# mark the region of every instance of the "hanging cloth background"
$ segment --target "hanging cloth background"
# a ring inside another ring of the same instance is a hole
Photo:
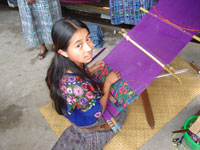
[[[109,0],[110,11],[111,23],[112,24],[122,24],[122,23],[126,24],[130,24],[134,25],[138,23],[145,15],[146,14],[140,11],[140,7],[142,7],[148,10],[150,10],[151,9],[153,5],[155,5],[158,0]]]

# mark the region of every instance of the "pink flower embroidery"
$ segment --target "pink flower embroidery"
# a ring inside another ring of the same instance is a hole
[[[60,90],[64,92],[66,95],[67,93],[67,89],[65,85],[62,85],[60,88]]]
[[[66,81],[66,76],[64,76],[61,78],[61,82],[65,83]]]
[[[124,94],[125,94],[129,91],[127,89],[124,89]]]
[[[119,93],[122,94],[126,94],[127,92],[127,88],[126,90],[124,86],[121,86],[119,89]]]
[[[84,82],[80,85],[82,86],[84,90],[88,91],[87,85],[88,84]]]
[[[81,87],[79,86],[78,86],[74,87],[73,91],[74,89],[74,94],[77,96],[82,96],[83,95],[83,91]]]
[[[109,74],[108,73],[108,70],[105,68],[102,69],[102,74],[105,75]]]
[[[89,99],[93,99],[94,97],[91,91],[89,91],[86,93],[86,97]]]
[[[72,96],[68,96],[67,99],[68,104],[71,105],[74,103],[73,100]]]
[[[72,97],[72,101],[75,102],[77,101],[77,98],[73,96]]]
[[[99,118],[100,117],[102,113],[101,112],[97,112],[94,116],[95,118]]]

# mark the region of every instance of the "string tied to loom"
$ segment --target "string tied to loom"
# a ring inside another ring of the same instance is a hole
[[[170,24],[184,32],[190,35],[194,38],[192,39],[198,40],[196,41],[200,42],[200,37],[199,37],[195,35],[191,35],[192,34],[186,31],[196,31],[196,32],[200,31],[200,29],[195,29],[191,27],[184,27],[172,22],[172,21],[169,20],[165,18],[159,13],[155,7],[155,5],[153,8],[156,13],[157,14],[154,14],[145,9],[141,7],[140,6],[140,10],[153,16],[153,17],[157,17],[161,19],[162,21],[168,23],[166,24]]]
[[[162,20],[168,23],[170,23],[179,28],[190,31],[200,31],[200,29],[195,29],[191,27],[184,27],[175,23],[174,23],[171,21],[163,17],[158,11],[154,5],[153,8],[153,9],[160,18],[162,18]]]

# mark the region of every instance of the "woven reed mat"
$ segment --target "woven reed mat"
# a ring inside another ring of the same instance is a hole
[[[194,97],[200,93],[200,76],[192,69],[188,63],[177,57],[171,64],[176,70],[182,69],[189,68],[188,72],[176,75],[181,78],[182,82],[182,87],[175,78],[171,76],[155,79],[153,83],[148,87],[148,91],[151,104],[154,116],[155,122],[155,129],[151,129],[148,124],[146,120],[143,105],[140,97],[131,104],[129,106],[128,116],[126,121],[122,128],[122,132],[120,132],[103,148],[106,150],[133,150],[138,149],[145,143],[168,122],[180,112]],[[70,124],[68,120],[63,117],[58,115],[52,107],[52,101],[40,108],[40,111],[52,129],[56,134],[59,137],[62,133]]]

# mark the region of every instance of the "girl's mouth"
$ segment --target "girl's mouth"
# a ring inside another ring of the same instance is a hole
[[[87,59],[88,59],[92,58],[92,54],[89,54],[84,57]]]

